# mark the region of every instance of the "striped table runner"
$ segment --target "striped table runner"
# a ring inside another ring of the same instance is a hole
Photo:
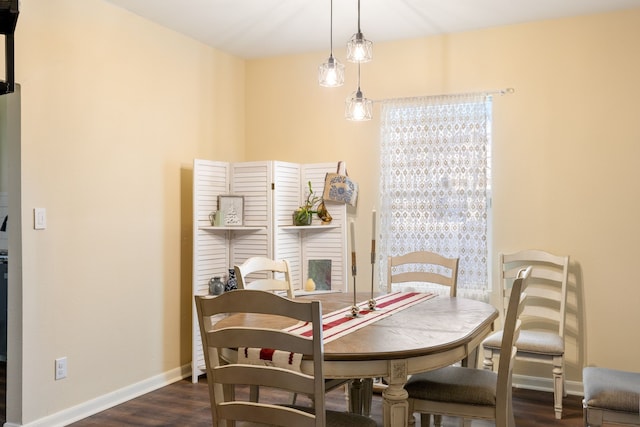
[[[375,298],[376,302],[376,310],[369,310],[368,300],[357,304],[360,309],[360,317],[346,316],[352,312],[350,306],[323,315],[323,340],[325,344],[389,316],[404,309],[432,298],[436,295],[429,293],[405,292],[393,292]],[[302,354],[296,354],[278,350],[259,348],[240,348],[238,352],[238,363],[276,366],[299,371],[302,358]],[[308,337],[312,336],[312,325],[308,322],[301,322],[283,330]]]
[[[360,309],[360,317],[351,317],[346,315],[351,313],[351,306],[323,315],[323,341],[325,344],[391,315],[397,312],[434,297],[436,294],[428,293],[406,292],[393,292],[375,298],[376,302],[376,310],[369,310],[368,301],[364,301],[357,304]],[[305,336],[311,336],[312,331],[310,322],[302,322],[284,330]]]

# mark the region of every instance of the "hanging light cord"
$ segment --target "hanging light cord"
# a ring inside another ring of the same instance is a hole
[[[332,39],[333,29],[332,31],[333,25],[333,0],[331,0],[330,5],[330,56],[332,57],[333,50]]]
[[[333,0],[331,0],[331,6],[329,9],[330,20],[329,23],[329,47],[331,50],[331,56],[333,56]]]
[[[362,33],[361,32],[360,23],[360,0],[358,0],[358,34]]]

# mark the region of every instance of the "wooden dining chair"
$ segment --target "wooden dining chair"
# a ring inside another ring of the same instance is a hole
[[[290,267],[287,260],[275,260],[265,257],[256,256],[246,259],[244,263],[234,266],[238,289],[253,289],[274,292],[285,291],[288,298],[294,298],[293,287],[290,278]],[[259,388],[253,385],[250,389],[251,399],[256,403],[259,399]],[[296,400],[295,394],[293,397],[293,404]],[[282,278],[277,278],[278,274]]]
[[[459,258],[448,258],[436,253],[428,251],[417,251],[401,255],[388,257],[387,280],[387,292],[391,292],[393,288],[393,284],[397,284],[413,282],[429,283],[448,287],[450,296],[456,296]]]
[[[287,298],[294,298],[293,286],[290,277],[290,267],[287,260],[275,260],[264,257],[249,257],[244,263],[234,266],[238,289],[253,289],[269,291],[286,291]]]
[[[290,277],[290,267],[287,260],[273,260],[269,258],[261,257],[250,257],[243,264],[234,266],[236,274],[238,289],[252,289],[275,292],[280,291],[286,291],[287,297],[291,299],[295,297],[292,283]],[[332,379],[326,381],[326,390],[329,391],[349,383],[350,380],[344,380]],[[258,401],[259,397],[259,389],[256,387],[251,387],[251,392],[252,400]],[[298,395],[294,394],[291,401],[295,404]],[[278,279],[274,276],[278,274],[284,275],[282,279]],[[263,277],[255,277],[261,273]]]
[[[398,284],[397,289],[410,288],[412,283],[432,284],[448,288],[449,296],[456,296],[459,258],[448,258],[434,252],[426,251],[416,251],[401,255],[388,257],[387,268],[387,292],[393,292],[393,284]],[[373,379],[363,379],[362,390],[363,413],[367,416],[370,411],[374,388],[378,391],[386,387],[381,379],[377,379],[376,384],[372,384]],[[466,366],[467,360],[462,362]]]
[[[405,386],[408,396],[410,417],[415,412],[422,413],[421,426],[429,426],[429,414],[445,416],[463,417],[465,426],[470,426],[470,419],[494,420],[497,427],[515,427],[515,420],[512,405],[512,368],[517,349],[515,345],[520,329],[521,322],[519,318],[524,308],[527,295],[526,291],[531,267],[521,271],[514,281],[507,308],[502,338],[501,349],[502,353],[511,357],[500,357],[497,373],[488,370],[456,366],[450,366],[428,372],[412,375]],[[438,422],[436,426],[442,425]]]
[[[257,290],[233,290],[218,296],[195,296],[195,300],[204,351],[213,425],[220,426],[231,425],[237,421],[289,427],[376,427],[376,421],[354,414],[325,410],[325,384],[323,376],[323,362],[324,356],[321,303],[317,301],[292,300],[269,292]],[[300,321],[312,323],[312,336],[308,337],[287,332],[282,329],[270,326],[267,318],[257,326],[216,327],[210,319],[233,314],[257,314],[283,317],[291,320],[292,325]],[[252,385],[312,396],[310,407],[262,403],[240,399],[233,391],[236,385]],[[230,349],[237,349],[236,355],[256,348],[261,356],[256,359],[229,360],[222,355]],[[302,359],[312,372],[301,372]],[[285,355],[283,364],[274,362],[279,355]],[[263,354],[273,354],[272,361],[265,361]]]
[[[518,349],[517,360],[552,364],[554,400],[555,419],[562,419],[562,401],[565,394],[564,361],[564,337],[566,300],[569,262],[569,256],[557,256],[541,250],[525,250],[510,254],[501,254],[500,258],[503,301],[508,299],[511,283],[519,270],[524,266],[533,266],[527,292],[530,297],[522,317],[522,331],[516,345]],[[482,344],[484,351],[484,368],[493,370],[493,357],[500,354],[501,330],[487,337]]]

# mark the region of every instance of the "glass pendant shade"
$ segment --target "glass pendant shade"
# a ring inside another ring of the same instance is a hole
[[[327,61],[319,66],[318,74],[319,84],[324,87],[338,87],[344,85],[345,71],[345,66],[331,55],[330,56]]]
[[[330,4],[331,17],[330,22],[330,55],[327,61],[319,66],[318,73],[318,77],[319,85],[325,87],[338,87],[344,85],[345,66],[333,57],[332,28],[333,30],[333,0]]]
[[[372,57],[372,41],[366,40],[361,32],[357,32],[347,44],[347,59],[351,62],[359,63],[363,63],[371,61]]]
[[[352,93],[350,97],[346,99],[345,108],[345,116],[347,120],[356,121],[367,121],[372,119],[372,112],[373,104],[372,100],[365,98],[364,97],[359,87],[356,92]]]
[[[358,63],[363,63],[371,61],[372,57],[372,42],[365,39],[360,27],[360,0],[358,0],[357,25],[357,33],[347,42],[347,61]]]

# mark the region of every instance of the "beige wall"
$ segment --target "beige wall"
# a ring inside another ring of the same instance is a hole
[[[271,159],[299,162],[346,160],[351,175],[362,184],[358,208],[349,211],[358,221],[358,253],[368,253],[370,210],[376,203],[379,105],[371,123],[353,123],[343,120],[343,100],[355,87],[355,66],[348,64],[347,86],[336,90],[317,87],[315,71],[327,52],[246,62],[194,42],[99,0],[33,0],[23,3],[16,34],[16,78],[22,86],[22,190],[23,284],[11,301],[22,305],[23,336],[11,343],[10,354],[21,353],[20,363],[10,361],[10,368],[18,366],[22,387],[10,384],[9,422],[29,423],[158,376],[170,375],[190,361],[191,257],[191,168],[193,157],[232,161]],[[640,38],[640,9],[628,12],[516,26],[409,41],[375,45],[375,61],[362,67],[362,87],[366,96],[376,99],[427,94],[452,93],[514,87],[517,93],[494,99],[494,221],[492,254],[533,246],[573,256],[568,348],[569,380],[578,381],[583,363],[635,370],[640,344],[625,333],[639,323],[640,289],[631,269],[638,254],[640,200],[634,184],[640,179],[638,110],[640,63],[635,42]],[[48,230],[32,230],[32,208],[47,207]],[[53,360],[67,355],[70,378],[53,381]],[[366,257],[359,257],[359,285],[370,283]]]
[[[159,375],[164,375],[191,362],[191,174],[193,158],[221,158],[238,161],[244,157],[244,62],[128,13],[100,0],[33,0],[22,3],[16,34],[16,78],[22,86],[22,169],[23,273],[22,342],[9,344],[15,348],[22,345],[22,415],[12,388],[9,421],[27,423]],[[68,379],[54,382],[54,358],[68,356]],[[48,229],[33,231],[33,207],[47,208]]]
[[[640,9],[624,12],[520,25],[400,42],[374,44],[374,61],[362,66],[362,89],[367,97],[379,100],[386,98],[515,88],[516,94],[494,98],[493,178],[493,225],[491,254],[497,261],[497,253],[537,247],[559,254],[569,254],[572,259],[567,338],[567,369],[569,381],[581,381],[581,367],[587,363],[636,371],[640,341],[626,333],[640,323],[640,287],[633,270],[640,255],[639,193],[637,187],[640,177],[640,107],[640,57],[637,53],[637,42],[640,38]],[[357,220],[357,253],[368,253],[371,208],[375,205],[378,174],[379,103],[374,110],[374,121],[356,124],[343,119],[343,103],[348,93],[356,88],[354,64],[347,64],[347,85],[337,89],[320,88],[316,82],[316,69],[329,53],[321,52],[299,56],[249,61],[247,67],[247,160],[276,159],[306,162],[345,159],[351,176],[361,183],[358,208],[350,212]],[[367,256],[359,257],[358,284],[365,287],[371,279]],[[523,375],[548,376],[548,370],[518,370]],[[344,60],[345,50],[337,50],[336,57]]]

